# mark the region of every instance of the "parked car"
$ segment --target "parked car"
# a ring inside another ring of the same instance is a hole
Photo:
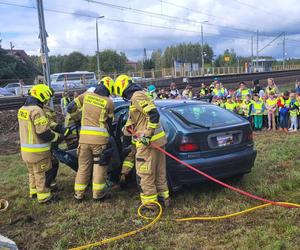
[[[175,100],[159,100],[155,102],[161,117],[161,123],[166,133],[168,142],[166,146],[166,150],[181,160],[186,162],[200,170],[216,178],[226,178],[236,176],[240,177],[250,172],[255,160],[257,151],[254,148],[251,126],[247,120],[238,115],[206,102],[197,101]],[[203,182],[206,178],[190,170],[173,160],[167,157],[167,176],[170,189],[175,190],[181,189],[182,185]],[[123,150],[122,145],[122,134],[121,130],[128,115],[129,102],[115,108],[115,135],[112,139],[115,154],[109,168],[112,173],[119,173],[124,155],[122,155]]]
[[[13,96],[14,94],[6,89],[7,88],[0,88],[0,96]]]
[[[14,94],[15,94],[16,88],[19,88],[20,87],[20,83],[16,82],[17,83],[8,83],[4,88],[8,91]]]

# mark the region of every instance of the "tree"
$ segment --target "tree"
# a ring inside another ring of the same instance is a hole
[[[82,53],[78,52],[72,52],[72,53],[65,57],[65,58],[63,61],[62,67],[62,71],[68,72],[75,71],[83,70],[84,69],[83,67],[88,61],[88,59]]]
[[[151,60],[153,61],[155,68],[156,69],[161,69],[162,65],[162,52],[159,48],[158,50],[152,52],[151,56]]]
[[[236,54],[234,50],[235,49],[226,49],[223,54],[218,56],[215,61],[215,66],[218,67],[228,67],[237,66],[238,62],[237,64],[238,59]]]
[[[104,51],[100,53],[100,70],[106,73],[115,72],[124,72],[126,67],[127,58],[125,54],[126,53],[121,52],[119,55],[116,51],[112,50],[104,50]]]
[[[163,54],[162,59],[162,66],[166,68],[172,67],[174,62],[174,60],[180,61],[184,63],[197,63],[202,64],[202,57],[201,59],[202,52],[202,48],[200,43],[196,43],[194,44],[190,43],[186,44],[187,43],[183,43],[173,46],[167,47]],[[204,63],[208,63],[211,64],[213,56],[213,51],[211,47],[207,44],[204,44],[203,48],[204,54]]]
[[[29,79],[29,78],[33,79],[36,75],[40,73],[38,69],[36,68],[34,63],[29,59],[30,60],[22,60],[16,57],[11,55],[6,51],[2,49],[0,49],[0,80],[3,79]]]
[[[151,59],[146,59],[143,63],[143,69],[146,70],[150,70],[155,68],[155,64],[153,60],[150,58]]]

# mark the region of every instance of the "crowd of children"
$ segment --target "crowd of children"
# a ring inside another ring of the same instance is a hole
[[[264,89],[260,88],[257,82],[254,89],[247,89],[245,83],[240,83],[240,87],[237,91],[227,90],[222,91],[229,93],[226,95],[213,95],[212,99],[212,103],[226,109],[236,113],[246,118],[252,125],[254,130],[262,130],[263,128],[274,131],[278,130],[285,131],[296,132],[299,126],[299,114],[300,93],[295,89],[290,92],[286,91],[284,93],[280,93],[273,79],[268,79],[268,86]]]
[[[300,114],[299,110],[300,96],[300,82],[296,81],[295,89],[290,92],[286,91],[284,93],[280,93],[273,79],[269,77],[268,81],[267,88],[262,88],[259,83],[259,80],[253,80],[253,88],[248,88],[244,82],[240,82],[238,90],[229,89],[227,90],[217,78],[209,87],[203,83],[201,85],[200,90],[196,92],[191,85],[187,85],[182,93],[176,88],[176,84],[172,83],[169,90],[160,89],[154,99],[191,99],[205,97],[210,97],[211,103],[236,113],[247,119],[252,125],[254,130],[258,130],[267,129],[268,131],[273,130],[273,131],[278,130],[294,132],[299,128],[300,122]]]

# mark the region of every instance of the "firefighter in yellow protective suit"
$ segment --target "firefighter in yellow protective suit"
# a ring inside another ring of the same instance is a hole
[[[82,110],[81,130],[80,131],[78,151],[78,162],[79,166],[76,177],[74,187],[75,193],[74,198],[80,202],[83,198],[90,180],[91,172],[93,172],[92,181],[92,187],[93,199],[96,201],[101,201],[107,194],[106,180],[107,176],[107,166],[102,163],[100,155],[103,155],[108,146],[109,138],[109,131],[111,131],[111,125],[114,114],[114,105],[112,101],[109,97],[112,93],[114,81],[109,77],[104,77],[94,91],[95,92],[85,92],[77,97],[68,105],[67,110],[68,113],[72,113],[78,109]]]
[[[30,95],[23,106],[19,109],[18,114],[19,129],[20,135],[21,155],[27,166],[29,174],[30,197],[34,198],[36,195],[39,203],[45,203],[51,200],[53,196],[52,195],[49,187],[46,186],[46,172],[51,169],[51,143],[58,143],[61,139],[60,135],[54,132],[50,129],[49,122],[42,107],[51,97],[52,93],[49,87],[42,84],[37,84],[30,91]]]
[[[134,136],[136,140],[136,168],[137,174],[140,179],[140,183],[141,191],[140,196],[142,203],[160,200],[164,206],[168,206],[170,202],[169,193],[166,176],[166,159],[164,154],[150,146],[150,142],[160,147],[164,147],[166,143],[166,136],[159,122],[159,114],[153,101],[148,97],[146,92],[138,85],[133,83],[131,78],[125,75],[120,75],[116,80],[114,88],[115,94],[131,101],[128,120],[125,125],[126,130],[131,133],[130,128],[135,132]],[[153,208],[153,204],[148,203],[147,207]]]

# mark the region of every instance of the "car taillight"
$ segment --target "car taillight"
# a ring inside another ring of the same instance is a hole
[[[189,143],[184,143],[186,144],[181,144],[179,147],[179,151],[182,152],[190,152],[197,151],[199,150],[199,146],[197,144]]]
[[[248,140],[252,142],[253,140],[253,132],[250,132],[247,137]]]

